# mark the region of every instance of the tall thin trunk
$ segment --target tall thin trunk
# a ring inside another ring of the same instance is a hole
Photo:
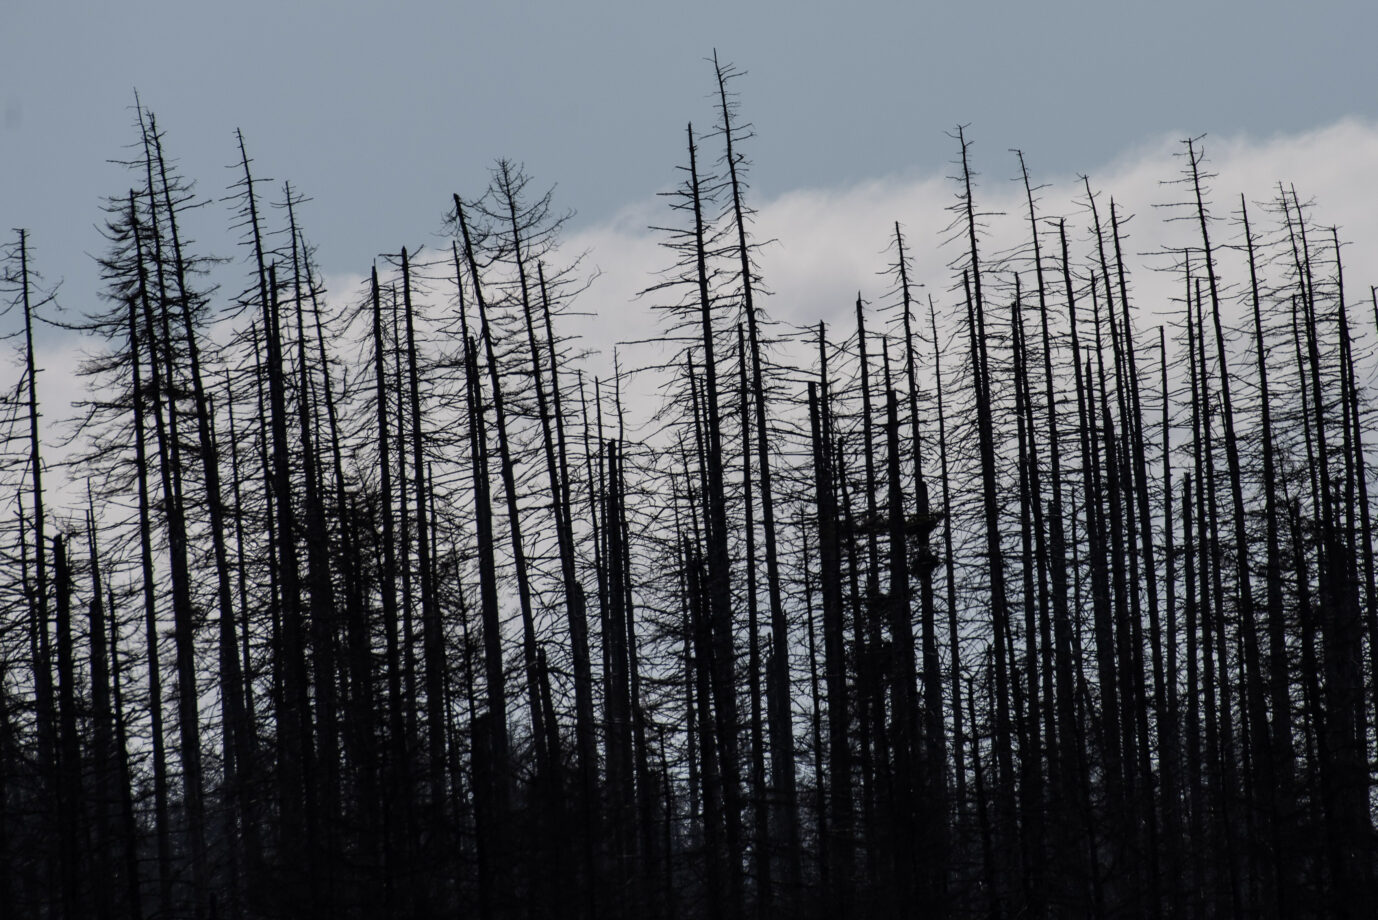
[[[748,612],[748,687],[750,698],[750,731],[753,811],[754,823],[753,859],[756,875],[756,916],[761,918],[769,917],[774,898],[771,866],[772,854],[769,823],[770,805],[765,769],[765,744],[761,687],[761,661],[755,519],[750,458],[751,438],[750,400],[746,374],[747,362],[744,327],[739,322],[737,330],[739,380],[738,385],[742,432],[742,498],[746,544],[746,600]]]
[[[1204,256],[1216,345],[1225,449],[1233,516],[1239,624],[1243,639],[1245,684],[1242,688],[1252,743],[1259,749],[1250,753],[1252,761],[1258,768],[1259,793],[1268,817],[1270,843],[1276,844],[1277,795],[1264,688],[1260,670],[1245,515],[1241,466],[1235,430],[1229,373],[1220,314],[1218,288],[1199,167],[1200,158],[1189,139],[1188,150],[1198,221],[1202,236]],[[1265,905],[1266,915],[1272,916],[1277,907],[1276,893],[1277,881],[1275,877],[1267,881],[1271,895]]]
[[[1265,533],[1265,616],[1269,648],[1268,670],[1271,716],[1270,761],[1275,787],[1272,868],[1277,884],[1276,912],[1278,916],[1287,916],[1294,898],[1295,858],[1291,856],[1292,838],[1290,828],[1293,820],[1292,785],[1295,770],[1283,587],[1277,478],[1272,409],[1254,240],[1250,227],[1246,200],[1241,193],[1241,214],[1249,260],[1251,302],[1254,322],[1254,342],[1258,374]]]
[[[942,515],[945,522],[942,564],[946,575],[946,599],[951,690],[951,710],[953,729],[952,746],[955,764],[957,798],[952,819],[961,822],[960,810],[967,804],[967,783],[961,691],[961,646],[958,619],[956,577],[953,547],[951,484],[949,474],[948,450],[939,341],[934,306],[929,298],[930,326],[933,334],[935,391],[939,432],[938,440],[942,494]]]
[[[130,917],[143,917],[143,898],[139,866],[140,832],[135,816],[129,754],[129,737],[124,702],[119,651],[119,639],[120,629],[114,601],[114,592],[108,591],[110,671],[117,766],[116,780],[119,790],[120,820],[123,849],[122,872],[126,893],[125,905]]]
[[[64,537],[59,534],[53,537],[55,610],[54,629],[56,649],[58,712],[57,808],[63,917],[76,917],[91,910],[90,896],[92,892],[85,877],[88,858],[83,795],[83,766],[77,726],[76,678],[71,605],[73,586]]]
[[[853,857],[851,840],[852,802],[848,707],[843,641],[841,560],[836,531],[837,505],[833,478],[826,393],[810,380],[808,388],[814,459],[814,486],[819,546],[819,575],[822,587],[825,678],[828,699],[830,799],[830,834],[826,845],[829,851],[828,863],[833,876],[827,902],[831,916],[844,917],[850,914]]]
[[[148,693],[152,737],[160,913],[173,910],[170,830],[168,820],[168,784],[162,706],[161,670],[158,643],[156,594],[154,580],[151,509],[148,480],[152,469],[146,445],[145,401],[147,397],[142,380],[142,354],[140,349],[137,315],[140,305],[146,317],[149,313],[147,284],[141,238],[136,217],[135,197],[132,190],[129,197],[131,223],[134,228],[138,282],[137,298],[129,299],[129,350],[131,358],[133,417],[138,504],[140,559],[144,603]],[[153,347],[151,336],[147,344],[150,367],[157,367],[152,355]],[[155,416],[161,428],[161,410],[154,395]]]
[[[500,791],[506,788],[507,752],[507,721],[505,681],[502,652],[488,461],[488,439],[484,417],[486,406],[483,396],[477,344],[469,332],[458,250],[453,250],[465,353],[466,393],[477,543],[479,551],[480,605],[484,636],[486,691],[492,737],[488,745],[497,766]]]
[[[892,676],[893,722],[892,734],[895,763],[894,791],[898,814],[894,816],[897,832],[895,866],[899,903],[909,902],[920,890],[928,897],[937,886],[932,879],[933,870],[918,861],[916,799],[927,792],[928,784],[916,763],[915,751],[918,734],[917,675],[909,577],[910,560],[907,545],[907,525],[901,476],[898,395],[890,387],[887,359],[886,402],[887,497],[889,552],[889,623],[893,647]],[[923,763],[923,771],[935,769],[932,764]]]
[[[320,776],[314,781],[318,799],[307,806],[322,819],[319,828],[323,854],[330,856],[323,868],[324,876],[318,882],[327,893],[334,890],[337,881],[335,861],[334,825],[339,813],[339,729],[335,662],[336,616],[335,590],[330,567],[330,550],[320,468],[318,424],[313,401],[303,313],[302,261],[291,186],[285,188],[291,243],[293,279],[292,297],[295,316],[298,372],[297,417],[301,442],[303,494],[307,552],[307,579],[316,725],[318,729],[314,761],[320,765]]]
[[[95,811],[92,843],[94,868],[92,883],[95,915],[104,920],[112,915],[115,890],[112,862],[116,852],[112,823],[117,792],[116,766],[123,759],[117,761],[113,743],[113,716],[111,708],[105,607],[95,535],[94,515],[88,490],[87,533],[92,595],[88,604],[88,633],[92,728],[91,763],[94,774],[91,802]]]
[[[995,706],[995,754],[1000,805],[999,823],[1003,829],[1008,821],[1012,827],[1015,810],[1013,799],[1015,784],[1013,763],[1009,681],[1010,664],[1005,639],[1008,632],[1008,609],[999,517],[999,496],[997,492],[993,420],[989,374],[985,345],[987,335],[979,292],[979,283],[972,285],[972,273],[964,272],[963,282],[966,293],[967,321],[974,381],[982,489],[982,501],[990,600],[990,614],[995,646],[994,698]],[[972,259],[975,266],[975,237],[972,225]],[[974,220],[968,203],[968,219]]]
[[[934,913],[940,916],[947,910],[947,861],[949,818],[947,750],[933,580],[933,571],[942,561],[931,551],[930,534],[942,518],[931,509],[928,485],[922,470],[923,454],[918,403],[917,360],[911,311],[912,301],[903,239],[896,221],[897,262],[900,274],[911,443],[916,508],[905,529],[913,534],[914,546],[907,563],[918,574],[922,653],[922,733],[924,741],[924,773],[918,793],[922,796],[923,832],[922,859],[928,873],[924,880],[925,898]]]
[[[527,557],[523,543],[515,468],[507,428],[506,414],[497,358],[479,271],[468,227],[460,201],[456,195],[456,213],[464,238],[466,257],[473,282],[480,321],[480,334],[486,353],[499,447],[500,469],[506,500],[521,616],[525,670],[538,772],[544,777],[549,777],[552,766],[544,715],[541,709],[536,669],[536,642]]]
[[[29,438],[28,464],[31,482],[34,580],[28,592],[35,686],[38,756],[43,765],[57,765],[57,729],[50,640],[45,526],[46,518],[43,485],[40,429],[33,334],[34,311],[28,260],[28,233],[21,228],[18,232],[21,295],[25,341],[25,376]],[[40,781],[40,793],[46,807],[55,807],[58,777],[50,769],[43,769]],[[47,882],[49,889],[49,909],[56,914],[61,904],[59,879],[52,875],[56,861],[50,861]],[[21,545],[26,553],[29,546],[21,536]]]
[[[735,236],[735,252],[740,269],[742,308],[747,324],[748,340],[752,355],[752,398],[755,412],[757,457],[767,584],[770,605],[772,648],[788,649],[788,626],[784,608],[775,519],[775,499],[770,460],[770,447],[760,335],[754,297],[756,283],[747,236],[740,155],[735,151],[736,133],[725,86],[729,75],[714,55],[714,62],[717,79]],[[767,679],[771,727],[772,781],[778,793],[786,876],[782,908],[788,909],[792,897],[797,899],[801,884],[796,784],[793,760],[793,730],[790,712],[789,667],[787,654],[773,655]],[[776,757],[775,752],[790,752],[789,757]]]

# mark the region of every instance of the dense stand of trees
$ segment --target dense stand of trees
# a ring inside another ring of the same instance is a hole
[[[874,916],[1337,917],[1366,915],[1378,890],[1370,778],[1378,756],[1378,593],[1370,489],[1369,306],[1345,286],[1341,242],[1291,186],[1223,212],[1197,139],[1184,142],[1176,248],[1151,260],[1182,293],[1169,303],[1135,303],[1124,210],[1090,186],[1071,217],[1045,215],[1021,153],[1026,243],[990,254],[963,130],[945,251],[951,275],[921,290],[904,227],[895,223],[878,305],[858,298],[841,326],[792,329],[770,321],[762,305],[734,69],[717,63],[712,129],[687,128],[685,161],[661,233],[668,266],[642,296],[663,315],[657,365],[596,364],[568,334],[580,267],[559,249],[562,218],[515,164],[499,161],[487,191],[447,202],[448,247],[381,256],[362,291],[325,296],[295,189],[262,181],[239,135],[229,198],[244,292],[217,291],[185,225],[202,200],[172,166],[155,119],[140,105],[127,189],[106,201],[103,299],[57,314],[36,271],[35,242],[19,230],[6,251],[4,280],[21,364],[4,404],[0,609],[0,914],[18,917],[821,917]],[[72,434],[58,426],[34,352],[38,322],[84,335],[89,393]]]

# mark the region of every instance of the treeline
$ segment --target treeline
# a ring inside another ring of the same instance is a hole
[[[597,363],[570,334],[576,310],[597,310],[606,326],[631,305],[581,303],[581,265],[559,248],[563,218],[517,166],[500,160],[484,193],[445,202],[448,246],[382,256],[361,291],[326,296],[295,188],[261,181],[240,135],[227,198],[243,292],[220,292],[186,228],[203,200],[164,151],[164,133],[141,105],[127,188],[105,201],[102,299],[59,313],[37,274],[34,241],[18,230],[6,254],[4,278],[22,366],[5,398],[0,588],[0,913],[8,917],[848,917],[1363,917],[1378,893],[1370,779],[1377,755],[1378,591],[1369,493],[1372,422],[1369,308],[1345,288],[1340,238],[1290,186],[1217,214],[1199,138],[1184,142],[1176,249],[1151,255],[1181,294],[1168,302],[1134,303],[1126,213],[1086,183],[1074,216],[1046,215],[1020,154],[1025,243],[990,255],[963,130],[943,252],[951,274],[921,293],[903,226],[894,224],[884,291],[843,326],[791,329],[765,314],[733,68],[715,63],[714,124],[693,128],[661,233],[667,267],[642,296],[662,313],[658,359],[635,369]],[[81,335],[89,395],[69,431],[46,403],[34,336]]]

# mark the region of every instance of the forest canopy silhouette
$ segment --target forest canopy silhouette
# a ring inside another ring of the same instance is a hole
[[[488,186],[437,200],[438,245],[381,254],[358,289],[326,291],[309,231],[308,190],[260,178],[249,138],[235,132],[229,186],[206,193],[176,168],[175,137],[138,101],[125,178],[101,204],[100,292],[55,292],[42,281],[42,241],[16,229],[0,254],[0,289],[16,360],[0,409],[0,900],[4,917],[660,917],[1362,917],[1378,895],[1372,778],[1378,757],[1378,591],[1371,501],[1378,292],[1344,263],[1344,239],[1290,183],[1219,196],[1202,137],[1187,138],[1163,174],[1171,203],[1133,220],[1171,224],[1169,247],[1136,253],[1112,190],[1082,178],[1070,214],[1044,211],[1041,186],[1017,150],[1000,162],[1021,190],[1019,246],[992,247],[967,127],[953,128],[952,206],[940,214],[898,214],[844,321],[798,327],[773,319],[760,261],[754,217],[742,72],[714,58],[706,127],[688,123],[654,229],[663,261],[634,303],[594,303],[557,199],[515,161],[497,160]],[[657,347],[643,364],[592,351],[573,331],[587,312],[612,329],[626,311],[654,313]],[[49,402],[34,335],[79,340],[84,398],[68,408]],[[234,252],[204,253],[186,228],[214,213],[239,239]],[[914,252],[933,247],[946,271],[918,278]],[[1167,299],[1140,297],[1135,278],[1171,278]]]

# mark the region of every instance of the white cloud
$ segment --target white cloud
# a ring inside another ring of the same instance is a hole
[[[883,276],[895,220],[901,222],[914,263],[914,282],[941,305],[953,303],[954,278],[946,264],[960,254],[960,244],[944,244],[957,188],[946,173],[879,177],[838,188],[800,189],[765,200],[756,200],[755,239],[773,241],[758,251],[759,268],[771,293],[760,302],[777,321],[800,327],[827,320],[840,340],[850,332],[856,295],[878,303],[892,284]],[[1272,220],[1253,204],[1272,200],[1279,181],[1295,185],[1302,199],[1316,200],[1311,216],[1318,226],[1337,225],[1346,244],[1346,277],[1350,300],[1367,318],[1368,285],[1376,280],[1369,260],[1378,245],[1378,176],[1378,123],[1348,119],[1314,131],[1263,138],[1240,136],[1204,138],[1214,212],[1224,218],[1236,211],[1241,191],[1248,197],[1255,226]],[[575,305],[589,317],[570,317],[567,328],[601,353],[589,360],[587,372],[609,376],[616,344],[661,337],[661,319],[652,308],[653,296],[637,298],[674,259],[649,225],[673,223],[679,218],[661,199],[631,203],[611,220],[573,232],[566,240],[565,253],[587,252],[585,267],[599,274]],[[1198,245],[1198,229],[1189,222],[1169,222],[1159,205],[1183,198],[1183,188],[1163,184],[1180,176],[1181,134],[1150,139],[1088,173],[1107,220],[1109,197],[1134,218],[1127,227],[1133,304],[1141,333],[1158,324],[1157,311],[1169,309],[1182,284],[1179,278],[1149,270],[1154,260],[1142,254]],[[972,139],[973,166],[980,174],[975,192],[978,209],[992,214],[982,246],[989,265],[999,253],[1024,244],[1028,222],[1016,157],[997,142],[984,140],[978,130]],[[74,373],[84,345],[67,339],[53,339],[40,348],[47,453],[51,461],[63,455],[57,421],[74,413],[70,404],[84,397],[84,381]],[[1075,172],[1045,172],[1035,150],[1027,152],[1034,183],[1042,185],[1039,207],[1042,217],[1066,216],[1074,258],[1089,253],[1089,220],[1082,207],[1084,188]],[[365,275],[343,274],[324,278],[334,306],[358,302]],[[666,357],[666,349],[622,346],[624,368]],[[1221,272],[1227,280],[1242,280],[1245,268],[1235,258],[1222,256]],[[340,343],[344,360],[358,359],[353,343]],[[1216,241],[1234,239],[1235,229],[1222,223]],[[650,390],[638,387],[632,406]]]
[[[761,302],[773,317],[789,324],[838,323],[838,338],[847,335],[858,290],[867,301],[878,300],[892,285],[877,273],[885,271],[895,220],[901,222],[915,265],[914,279],[942,305],[955,280],[946,265],[961,253],[958,245],[943,245],[958,187],[946,174],[880,177],[839,188],[800,189],[755,204],[755,238],[775,241],[758,252],[760,271],[773,294]],[[1302,200],[1315,199],[1311,218],[1320,226],[1338,225],[1346,248],[1346,275],[1351,301],[1365,301],[1372,276],[1367,260],[1378,244],[1378,178],[1371,165],[1378,160],[1378,123],[1347,119],[1316,131],[1265,138],[1208,136],[1204,140],[1214,214],[1226,218],[1238,211],[1239,194],[1247,196],[1255,231],[1269,220],[1257,204],[1273,200],[1279,181],[1295,185]],[[1193,223],[1167,221],[1170,214],[1158,206],[1184,199],[1183,187],[1163,184],[1179,178],[1184,164],[1182,134],[1151,139],[1088,173],[1106,224],[1111,196],[1122,215],[1135,215],[1126,227],[1132,301],[1141,331],[1158,324],[1153,314],[1169,308],[1181,280],[1149,269],[1156,261],[1144,254],[1199,245],[1199,231]],[[591,343],[608,353],[614,343],[656,335],[656,317],[633,297],[672,261],[647,226],[676,219],[666,206],[638,202],[609,222],[574,233],[568,244],[574,250],[588,249],[601,274],[579,303],[600,316],[583,330]],[[1017,157],[974,133],[972,167],[980,172],[974,198],[980,211],[993,212],[982,246],[986,259],[1025,243],[1029,229]],[[1036,151],[1027,151],[1032,178],[1040,186],[1040,216],[1066,216],[1073,259],[1089,253],[1090,220],[1083,208],[1084,188],[1078,174],[1043,170]],[[1235,239],[1236,229],[1224,223],[1213,230],[1217,243]],[[1245,270],[1222,256],[1221,272],[1238,280]]]

